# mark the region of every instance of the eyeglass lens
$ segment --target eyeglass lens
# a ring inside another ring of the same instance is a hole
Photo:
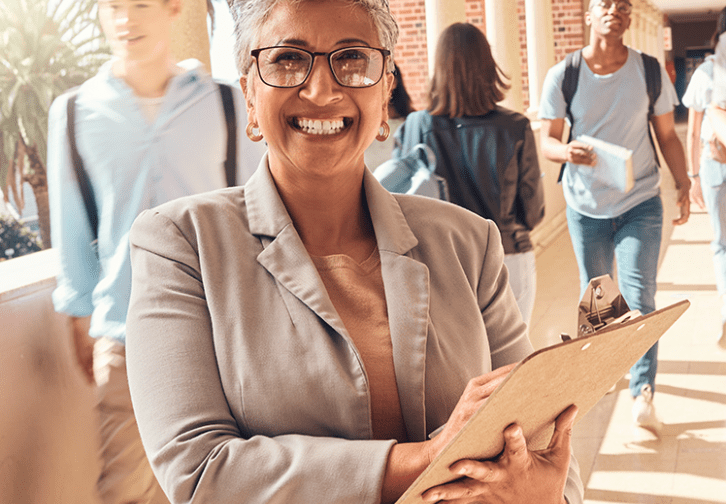
[[[625,14],[629,14],[632,10],[632,5],[624,0],[612,1],[614,0],[603,0],[598,3],[599,7],[606,11],[610,9],[613,4],[615,4],[618,11]]]
[[[261,79],[267,84],[276,87],[295,87],[303,84],[311,71],[314,59],[314,54],[297,48],[280,46],[261,49],[256,56]],[[367,87],[376,84],[382,76],[384,64],[384,56],[378,49],[363,47],[354,47],[341,49],[328,54],[329,64],[336,80],[340,85],[348,87]]]

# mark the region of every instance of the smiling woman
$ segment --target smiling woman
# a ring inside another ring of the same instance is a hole
[[[269,151],[246,186],[184,198],[143,213],[136,221],[130,235],[134,276],[127,330],[128,379],[142,439],[157,476],[172,502],[367,503],[394,502],[450,440],[531,347],[504,268],[501,241],[495,225],[462,208],[429,198],[389,194],[364,166],[363,152],[376,138],[385,140],[397,28],[384,0],[251,0],[233,2],[237,31],[237,58],[248,109],[250,138],[266,141]],[[572,407],[558,418],[558,434],[546,451],[528,452],[521,430],[514,425],[503,433],[508,447],[497,461],[463,461],[454,468],[469,476],[426,492],[424,499],[434,501],[473,496],[459,502],[473,502],[486,497],[501,502],[580,503],[583,497],[576,463],[570,456],[569,431],[576,412]]]

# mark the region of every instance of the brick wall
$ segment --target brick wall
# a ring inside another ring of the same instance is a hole
[[[390,0],[391,11],[399,24],[400,32],[399,40],[395,50],[396,61],[402,73],[406,87],[413,100],[415,109],[422,109],[426,107],[426,94],[428,82],[428,69],[425,12],[424,0]],[[552,0],[555,50],[556,61],[563,59],[566,53],[581,47],[584,43],[582,0]],[[524,108],[529,108],[525,9],[524,0],[517,0],[518,28],[522,74]],[[485,14],[484,0],[466,0],[466,20],[485,32]]]
[[[394,52],[396,62],[400,69],[407,90],[414,102],[414,108],[419,109],[425,108],[426,87],[428,80],[428,70],[425,11],[424,0],[392,0],[390,4],[391,10],[399,25],[399,40]]]
[[[583,4],[582,0],[552,0],[553,23],[555,52],[555,61],[558,62],[563,59],[567,53],[582,47],[585,41]]]

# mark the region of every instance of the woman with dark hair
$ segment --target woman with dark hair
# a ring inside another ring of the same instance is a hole
[[[726,88],[726,84],[716,76],[721,69],[719,59],[721,46],[726,45],[726,40],[720,40],[720,35],[726,31],[726,7],[718,16],[717,29],[712,40],[717,52],[709,57],[695,70],[683,99],[683,103],[689,110],[688,121],[687,148],[689,167],[689,175],[694,181],[690,191],[691,201],[708,211],[714,233],[712,244],[713,256],[719,295],[723,298],[721,313],[722,330],[720,336],[719,345],[726,348],[726,147],[717,137],[721,130],[726,131],[724,127],[719,125],[719,116],[724,113],[722,109],[710,106],[713,101],[720,106],[720,102],[726,95],[719,87]]]
[[[405,87],[402,75],[399,67],[394,62],[394,85],[388,105],[389,125],[391,131],[394,132],[403,124],[407,116],[415,110],[412,105],[412,101]],[[394,137],[390,136],[387,140],[372,143],[366,150],[364,157],[366,165],[369,169],[373,170],[384,162],[390,159],[394,144]]]
[[[430,86],[428,110],[412,113],[396,134],[395,158],[403,157],[417,144],[426,143],[436,155],[436,173],[447,180],[451,201],[495,222],[500,230],[510,282],[525,322],[529,323],[534,303],[536,287],[535,259],[530,232],[544,217],[544,195],[534,138],[529,121],[525,116],[497,105],[509,87],[504,81],[505,76],[493,58],[489,44],[483,33],[471,24],[455,23],[443,31],[439,39],[436,51],[434,73]]]

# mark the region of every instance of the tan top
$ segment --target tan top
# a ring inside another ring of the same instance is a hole
[[[359,264],[347,255],[313,256],[312,260],[318,270],[332,303],[340,316],[353,342],[360,353],[367,376],[370,390],[373,439],[395,439],[401,442],[408,441],[401,408],[394,367],[391,337],[379,254],[376,248],[363,263]]]

